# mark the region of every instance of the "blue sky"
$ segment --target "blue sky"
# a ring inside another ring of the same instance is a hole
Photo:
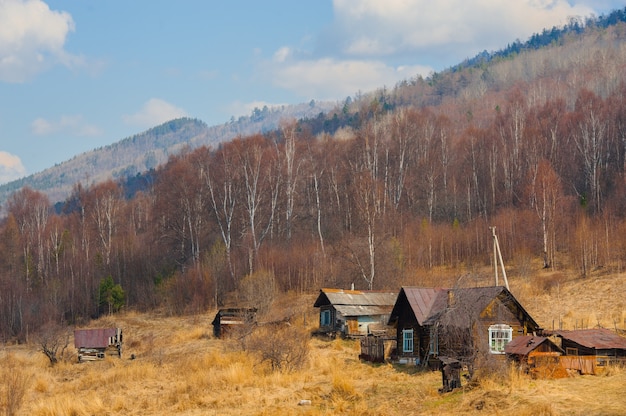
[[[0,0],[0,184],[40,171],[83,152],[110,144],[176,117],[185,116],[198,118],[210,125],[225,123],[233,116],[249,115],[254,107],[301,103],[316,100],[342,100],[357,93],[394,85],[397,81],[445,69],[483,50],[498,50],[517,39],[524,40],[544,27],[561,26],[574,16],[600,15],[625,6],[626,1],[580,0],[333,0],[178,0]]]

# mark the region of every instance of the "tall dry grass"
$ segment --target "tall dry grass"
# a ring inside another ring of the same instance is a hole
[[[4,415],[9,416],[16,415],[21,407],[26,393],[31,383],[32,376],[29,369],[24,365],[24,361],[18,358],[13,353],[9,353],[4,355],[0,360],[0,408],[4,410]]]
[[[29,415],[226,415],[407,415],[477,415],[513,413],[517,415],[626,415],[626,400],[622,390],[626,382],[626,370],[612,366],[601,376],[581,376],[558,380],[533,380],[515,367],[505,366],[483,372],[477,380],[449,393],[440,394],[441,373],[426,371],[420,367],[365,363],[358,360],[359,342],[339,339],[327,340],[312,338],[307,339],[307,359],[294,369],[276,368],[256,352],[243,351],[237,342],[215,339],[209,326],[215,311],[206,314],[184,317],[124,313],[91,323],[90,327],[119,326],[124,329],[125,345],[122,358],[108,357],[102,361],[77,364],[75,356],[52,367],[36,346],[7,347],[0,353],[1,399],[4,414]],[[311,331],[317,321],[317,311],[309,305],[314,302],[307,298],[307,308],[292,306],[299,298],[290,294],[290,299],[281,301],[281,316],[293,316],[290,325]],[[529,279],[525,282],[513,281],[512,288],[517,297],[520,292],[532,315],[540,322],[549,314],[533,304],[531,294],[545,297],[542,302],[557,303],[552,293],[533,292]],[[580,291],[577,278],[563,280],[560,293]],[[23,392],[21,400],[9,403],[8,388]],[[15,379],[5,377],[10,367]],[[575,309],[574,301],[564,307]],[[278,336],[273,342],[282,342]]]

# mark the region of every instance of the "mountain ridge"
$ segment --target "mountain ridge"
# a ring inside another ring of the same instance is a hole
[[[24,187],[29,187],[47,195],[53,204],[62,201],[69,196],[74,186],[79,183],[88,186],[108,179],[119,180],[154,169],[166,161],[169,157],[177,154],[186,147],[192,149],[204,146],[213,146],[237,137],[276,129],[283,120],[307,118],[327,112],[336,105],[334,102],[311,102],[270,108],[266,106],[261,109],[255,108],[250,116],[243,116],[225,123],[211,126],[196,118],[180,118],[171,120],[149,129],[111,144],[82,153],[51,167],[16,180],[0,185],[0,206],[4,205],[12,193]]]

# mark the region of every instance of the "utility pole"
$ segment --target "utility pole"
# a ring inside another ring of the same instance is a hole
[[[488,227],[492,232],[493,241],[494,259],[495,284],[497,286],[499,285],[498,278],[498,262],[500,263],[504,281],[506,289],[509,290],[509,286],[500,249],[497,236],[496,235],[496,226]]]

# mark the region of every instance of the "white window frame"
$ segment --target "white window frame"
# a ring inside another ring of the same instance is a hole
[[[403,339],[402,345],[403,347],[403,352],[407,353],[411,353],[414,352],[414,333],[413,329],[403,329],[402,333]]]
[[[320,314],[320,326],[330,326],[332,323],[332,315],[330,310],[326,309],[327,310],[322,310]]]
[[[504,350],[506,345],[512,340],[512,336],[513,330],[511,326],[504,324],[496,324],[489,327],[489,346],[491,354],[505,354]]]

